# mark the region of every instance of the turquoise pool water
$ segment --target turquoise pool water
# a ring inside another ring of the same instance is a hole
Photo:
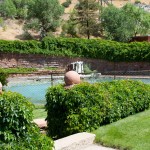
[[[45,102],[45,95],[48,88],[51,87],[51,82],[49,81],[45,82],[44,80],[44,82],[40,81],[41,82],[37,81],[39,82],[29,83],[22,83],[18,84],[20,83],[14,85],[10,85],[6,87],[5,88],[6,91],[10,91],[17,92],[23,95],[29,99],[32,103],[37,104],[45,104],[46,100]],[[59,80],[55,81],[57,80],[53,81],[53,85],[56,85],[62,83],[64,82],[61,80]]]
[[[14,85],[10,85],[6,87],[5,88],[6,92],[7,91],[11,90],[9,91],[17,92],[23,95],[28,98],[29,98],[29,100],[35,104],[45,104],[46,100],[45,102],[45,95],[48,88],[49,87],[51,87],[51,82],[49,81],[45,82],[39,81],[41,82],[37,81],[39,82],[29,83],[19,83]],[[104,77],[102,78],[91,78],[85,79],[83,80],[91,83],[100,82],[108,81],[111,81],[115,78],[109,77]],[[150,78],[148,79],[144,78],[140,79],[135,79],[135,78],[132,80],[140,80],[144,82],[145,83],[150,84]],[[56,84],[64,83],[64,81],[59,79],[53,81],[53,85],[58,85]],[[117,78],[117,80],[120,79],[124,79],[122,78]]]

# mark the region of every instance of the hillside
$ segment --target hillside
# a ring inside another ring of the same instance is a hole
[[[23,22],[21,22],[17,20],[6,20],[5,23],[5,27],[0,27],[0,39],[11,40],[19,40],[23,39],[23,34],[24,32],[22,28],[23,26]],[[78,1],[79,0],[72,0],[72,2],[69,7],[65,9],[65,13],[62,17],[62,19],[67,20],[69,17],[69,13],[71,12]],[[134,3],[136,1],[134,0],[112,0],[112,4],[113,4],[117,7],[121,7],[127,3],[128,2]],[[142,4],[143,3],[149,5],[150,5],[150,0],[140,0]],[[60,0],[60,3],[62,3],[66,1],[67,0]],[[32,33],[36,35],[38,34],[36,33]],[[106,4],[103,5],[106,6]],[[59,35],[59,30],[58,33]]]

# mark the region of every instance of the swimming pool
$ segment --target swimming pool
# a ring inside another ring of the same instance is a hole
[[[51,82],[51,80],[36,80],[27,82],[17,83],[14,84],[8,83],[8,86],[6,87],[5,88],[6,91],[10,91],[17,92],[23,95],[28,98],[29,98],[30,101],[35,104],[45,104],[45,95],[48,88],[49,87],[53,85],[51,84],[56,85],[62,83],[64,83],[63,79],[56,79]],[[82,81],[86,81],[90,83],[101,82],[110,81],[114,80],[114,77],[100,77],[98,78],[86,78]],[[129,78],[135,80],[140,80],[147,84],[150,84],[150,78]],[[122,77],[117,77],[116,80],[125,79]]]
[[[48,88],[49,87],[53,86],[52,85],[51,81],[49,80],[45,81],[41,80],[40,81],[36,81],[24,82],[12,84],[13,83],[8,83],[8,86],[7,86],[3,88],[7,91],[10,91],[17,92],[23,95],[29,99],[32,103],[37,104],[45,104],[45,95]],[[57,85],[58,84],[63,83],[63,80],[57,79],[59,80],[53,80],[53,85]]]

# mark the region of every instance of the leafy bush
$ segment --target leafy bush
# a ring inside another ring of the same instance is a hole
[[[89,64],[83,64],[84,74],[89,74],[98,72],[95,70],[91,70],[91,68]]]
[[[144,110],[150,107],[150,86],[145,84],[141,82],[128,80],[119,80],[121,81],[116,81],[100,83],[91,84],[87,83],[84,83],[77,85],[70,89],[66,89],[61,85],[49,88],[46,95],[46,108],[48,112],[47,120],[48,122],[48,135],[57,138],[63,137],[72,134],[79,132],[87,131],[91,131],[97,128],[101,125],[107,124],[136,113]]]
[[[64,56],[79,57],[90,58],[103,59],[111,61],[150,61],[150,43],[146,42],[135,42],[127,44],[128,43],[121,43],[113,41],[109,41],[96,39],[86,40],[88,39],[69,38],[45,38],[42,42],[42,48],[44,49],[56,51],[54,52],[57,53],[57,50],[61,55],[61,52]]]
[[[4,73],[1,73],[0,71],[0,81],[4,87],[4,85],[7,85],[7,80],[8,74]]]
[[[0,145],[0,149],[21,149],[32,150],[30,149],[39,150],[52,150],[53,144],[52,140],[40,134],[40,132],[37,126],[33,123],[32,122],[33,116],[32,112],[34,107],[25,97],[20,94],[11,92],[3,92],[3,93],[0,97]]]
[[[41,54],[55,56],[81,57],[88,58],[102,59],[110,61],[120,62],[125,61],[145,61],[150,62],[150,43],[146,42],[135,42],[127,44],[128,43],[122,43],[111,41],[102,40],[96,39],[86,40],[88,39],[68,38],[45,38],[44,40],[40,42],[34,41],[23,41],[25,42],[19,41],[8,41],[0,40],[0,52],[20,53],[27,54]]]
[[[34,41],[33,40],[27,41],[22,42],[24,41],[10,41],[0,40],[0,51],[3,52],[8,52],[15,53],[13,52],[18,53],[23,53],[27,54],[31,52],[29,51],[33,51],[33,53],[35,53],[34,51],[38,50],[39,48],[40,50],[40,42]]]

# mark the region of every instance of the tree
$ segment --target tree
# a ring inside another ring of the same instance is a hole
[[[111,5],[112,6],[109,6],[102,11],[101,20],[102,20],[102,24],[106,38],[109,39],[122,42],[126,42],[130,40],[133,36],[149,33],[150,27],[150,16],[148,12],[146,12],[140,8],[138,8],[131,4],[127,4],[122,8],[117,8]]]
[[[127,13],[129,18],[132,23],[133,28],[134,26],[134,36],[139,35],[147,34],[150,33],[150,13],[145,11],[144,9],[137,7],[131,4],[126,4],[122,9],[126,15]]]
[[[12,0],[12,1],[15,6],[17,12],[16,13],[16,17],[20,19],[25,19],[27,16],[28,10],[28,6],[34,1],[32,0]]]
[[[3,17],[8,18],[12,18],[16,16],[17,11],[14,4],[13,4],[12,0],[5,0],[1,2],[0,5],[0,15]]]
[[[80,29],[80,33],[83,35],[87,35],[88,40],[89,39],[91,34],[92,35],[93,35],[95,31],[95,29],[98,33],[99,28],[98,24],[99,16],[98,12],[99,8],[99,4],[97,0],[79,0],[79,2],[75,7],[75,9],[77,13],[76,17],[77,23],[81,26],[79,27]],[[97,26],[98,28],[96,28]]]
[[[101,18],[102,24],[104,31],[104,35],[105,35],[107,39],[118,41],[124,41],[128,40],[128,38],[132,36],[132,33],[131,33],[133,29],[129,27],[131,26],[130,23],[132,23],[128,20],[128,16],[122,12],[122,10],[112,5],[111,5],[109,6],[102,11]],[[127,21],[128,23],[128,24],[126,23]]]
[[[41,39],[46,36],[49,31],[55,31],[56,29],[59,25],[60,17],[63,13],[63,6],[60,5],[58,1],[59,0],[34,0],[34,2],[33,4],[29,6],[28,15],[28,17],[25,28],[28,29],[35,29],[40,32]]]
[[[76,11],[74,10],[70,13],[69,20],[65,21],[65,22],[62,27],[62,30],[61,35],[67,37],[65,36],[69,37],[67,36],[72,37],[78,37],[78,35],[77,35],[79,30],[77,29],[79,28],[77,23],[76,20]]]

